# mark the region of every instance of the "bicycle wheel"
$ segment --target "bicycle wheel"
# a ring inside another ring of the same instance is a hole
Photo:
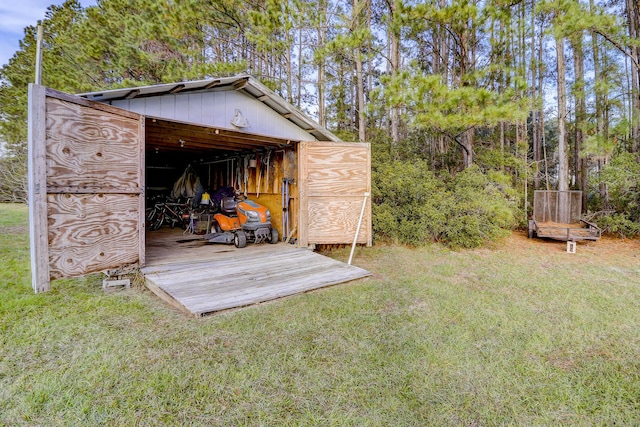
[[[154,207],[155,208],[150,208],[146,210],[145,215],[145,224],[146,228],[151,228],[152,225],[155,221],[158,215],[158,209]]]
[[[153,222],[150,228],[153,231],[158,230],[162,226],[164,222],[165,216],[164,212],[163,212],[159,214]]]

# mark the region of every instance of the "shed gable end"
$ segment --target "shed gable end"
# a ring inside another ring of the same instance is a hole
[[[254,134],[265,135],[290,140],[315,140],[314,136],[294,124],[260,101],[237,91],[209,91],[205,92],[197,92],[170,94],[141,98],[115,100],[111,101],[111,105],[147,116],[211,126],[219,128],[244,131]],[[247,120],[249,127],[235,127],[231,123],[236,114],[238,110],[243,118]]]

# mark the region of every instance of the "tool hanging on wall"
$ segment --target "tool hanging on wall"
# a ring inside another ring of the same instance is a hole
[[[244,166],[243,173],[244,193],[244,197],[246,198],[248,193],[248,189],[249,171],[249,160],[250,160],[249,156],[244,156]]]
[[[272,150],[267,150],[267,152],[265,164],[265,170],[266,192],[271,192],[271,189],[269,188],[270,174],[270,159],[272,152]]]
[[[233,187],[235,192],[239,193],[241,192],[242,174],[242,159],[243,158],[239,157],[236,160],[236,166],[235,181]]]
[[[289,211],[290,197],[289,190],[289,186],[292,180],[287,178],[283,178],[281,191],[282,195],[282,229],[284,235],[283,238],[286,242],[290,236]]]
[[[291,149],[285,149],[283,156],[283,174],[284,178],[294,180],[297,172],[297,164],[296,153]]]
[[[256,196],[258,199],[260,195],[261,185],[262,175],[263,163],[263,159],[257,152],[256,155]]]

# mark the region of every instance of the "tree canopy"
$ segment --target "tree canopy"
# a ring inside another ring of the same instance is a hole
[[[421,160],[431,171],[459,172],[474,165],[484,171],[497,170],[511,178],[511,184],[524,196],[529,188],[555,188],[566,173],[566,186],[596,195],[587,207],[595,212],[621,205],[607,187],[611,166],[627,163],[611,161],[622,155],[639,156],[640,143],[640,11],[636,0],[488,0],[294,0],[282,1],[228,0],[161,2],[149,0],[100,0],[96,6],[83,8],[77,0],[68,0],[59,6],[50,6],[44,18],[43,85],[71,93],[250,73],[346,140],[366,140],[373,143],[379,159],[398,161]],[[4,176],[20,177],[24,172],[26,133],[26,91],[34,72],[36,23],[25,28],[19,51],[0,70],[0,140],[4,142],[1,167]],[[25,198],[24,189],[15,183],[1,187],[4,200]]]

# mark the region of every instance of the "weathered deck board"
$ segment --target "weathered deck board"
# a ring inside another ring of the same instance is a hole
[[[172,305],[197,316],[222,310],[254,304],[364,277],[371,274],[366,270],[337,261],[308,250],[281,243],[274,245],[265,244],[248,246],[239,250],[232,246],[204,244],[197,236],[184,236],[177,230],[163,230],[147,235],[147,255],[148,265],[142,270],[149,288]]]

